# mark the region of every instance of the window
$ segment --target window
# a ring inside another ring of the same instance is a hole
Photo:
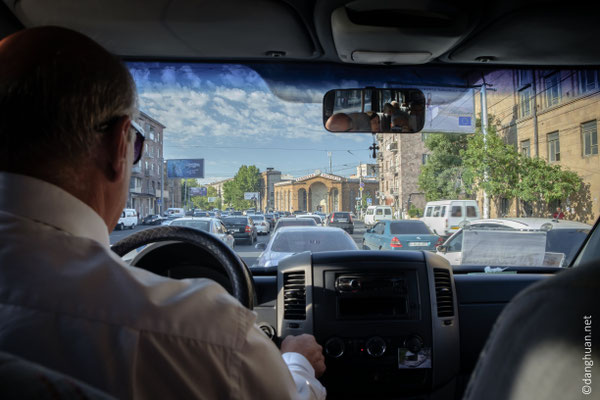
[[[451,217],[462,217],[462,207],[460,206],[452,206],[451,213]]]
[[[154,135],[154,127],[152,126],[150,126],[149,132],[149,136],[150,140],[154,140],[155,136]]]
[[[145,143],[145,154],[148,155],[148,145],[149,144]]]
[[[427,207],[426,211],[426,215],[424,216],[428,217],[431,217],[432,213],[433,207]]]
[[[589,156],[598,154],[597,132],[597,121],[593,120],[585,123],[581,125],[582,140],[583,150],[583,156]]]
[[[533,90],[531,86],[528,86],[518,91],[519,103],[519,118],[523,118],[531,115],[532,111],[533,94]]]
[[[440,216],[443,217],[445,217],[446,211],[446,206],[443,206],[441,210]]]
[[[598,88],[597,71],[593,70],[588,70],[579,72],[580,88],[580,92],[583,94],[594,90]]]
[[[523,87],[531,84],[533,80],[533,75],[532,73],[533,71],[529,69],[525,70],[517,70],[517,87],[519,88],[523,88]]]
[[[383,215],[383,209],[379,208],[377,208],[376,211],[376,215]]]
[[[148,161],[145,161],[145,171],[148,171]]]
[[[462,251],[462,242],[463,236],[462,231],[458,233],[448,242],[447,247],[447,252],[458,252]]]
[[[439,217],[440,215],[440,206],[435,206],[433,210],[433,217]]]
[[[560,161],[560,149],[559,136],[559,132],[555,132],[548,134],[548,161],[555,162]]]
[[[373,232],[377,234],[383,234],[385,229],[385,224],[381,223],[379,223],[373,228]]]
[[[477,215],[476,208],[473,206],[467,206],[466,209],[467,217],[477,217]]]
[[[546,103],[546,107],[550,107],[559,103],[561,94],[560,89],[561,91],[560,84],[560,72],[555,72],[545,77],[544,81],[545,85]]]
[[[422,165],[425,165],[427,162],[430,156],[430,154],[422,154]]]
[[[391,214],[391,209],[387,208],[389,209],[385,209],[384,211],[386,216],[387,215],[391,215],[392,213]]]
[[[521,141],[521,143],[520,150],[521,154],[527,157],[531,157],[530,140],[528,139]]]

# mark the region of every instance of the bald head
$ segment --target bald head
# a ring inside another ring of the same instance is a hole
[[[337,113],[333,115],[326,121],[325,128],[330,131],[335,132],[342,132],[349,131],[352,127],[352,121],[351,117],[344,113]]]
[[[24,170],[40,164],[45,169],[49,163],[58,167],[80,162],[91,155],[100,138],[96,128],[116,116],[132,116],[135,109],[135,87],[128,71],[120,61],[91,39],[74,31],[57,27],[39,27],[18,32],[0,41],[0,169],[20,173],[35,174]]]

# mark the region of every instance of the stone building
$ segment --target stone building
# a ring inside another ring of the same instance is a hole
[[[487,91],[488,114],[495,119],[500,133],[507,143],[514,145],[522,154],[531,157],[539,157],[552,164],[558,164],[563,168],[577,173],[585,183],[580,192],[568,199],[562,199],[551,204],[542,205],[542,209],[534,209],[533,205],[516,199],[502,199],[490,202],[490,217],[539,215],[544,216],[551,215],[555,207],[561,205],[566,211],[566,218],[589,223],[593,223],[600,213],[600,158],[598,154],[598,121],[600,117],[600,89],[598,71],[594,70],[577,71],[571,70],[508,70],[491,71],[485,75],[485,80],[495,91]],[[476,112],[478,116],[481,109],[480,96],[476,96]],[[481,84],[482,80],[480,75],[471,81],[473,85]],[[481,193],[477,198],[483,208]]]
[[[276,210],[293,212],[298,210],[311,212],[320,211],[327,213],[334,211],[349,211],[356,212],[357,199],[360,195],[359,189],[361,180],[348,178],[316,171],[315,173],[288,181],[284,181],[274,184],[274,204]],[[372,198],[373,204],[378,204],[374,194],[378,189],[377,179],[361,179],[364,186],[363,195]]]
[[[223,187],[226,182],[234,180],[232,179],[234,178],[230,178],[218,181],[206,185],[206,186],[215,188],[217,192],[217,196],[220,200],[220,204],[224,204],[224,198],[223,200],[224,192]]]
[[[260,186],[261,210],[266,212],[275,208],[275,192],[274,187],[275,183],[282,182],[281,172],[276,170],[273,168],[267,168],[267,170],[261,173],[261,188]]]
[[[393,206],[395,215],[399,217],[406,214],[411,205],[423,210],[425,203],[425,197],[418,185],[418,179],[422,165],[426,163],[429,152],[425,145],[425,134],[378,134],[377,139],[379,147],[379,151],[377,156],[379,176],[379,191],[380,203]]]

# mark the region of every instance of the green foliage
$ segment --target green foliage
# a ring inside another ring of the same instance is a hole
[[[419,218],[423,216],[423,210],[414,206],[412,203],[408,211],[408,214],[410,218]]]
[[[467,148],[468,136],[464,135],[429,134],[426,140],[425,144],[432,152],[426,164],[422,167],[418,182],[421,189],[425,192],[427,201],[432,201],[444,199],[454,199],[463,197],[467,194],[470,194],[470,187],[465,186],[465,179],[468,184],[472,180],[468,175],[468,171],[465,170],[461,156],[461,152]]]
[[[239,210],[255,207],[256,205],[254,201],[250,201],[244,200],[244,192],[258,192],[260,188],[260,182],[261,178],[259,169],[253,165],[250,166],[242,165],[236,174],[233,180],[224,183],[223,188],[223,197],[224,203]]]
[[[207,188],[207,196],[195,196],[191,198],[194,209],[211,210],[214,208],[218,208],[221,209],[221,202],[218,198],[218,192],[216,188],[209,186]],[[217,202],[212,202],[212,203],[208,201],[209,197],[213,197],[217,198]]]
[[[550,164],[541,158],[530,158],[518,153],[514,147],[506,143],[498,133],[494,118],[491,116],[485,143],[479,122],[475,135],[448,135],[438,134],[429,136],[425,144],[432,152],[427,164],[423,166],[419,179],[419,186],[425,193],[427,201],[462,198],[485,190],[492,200],[519,198],[524,201],[536,202],[540,207],[556,200],[565,200],[579,191],[583,183],[582,179],[574,172],[562,169],[559,164]]]

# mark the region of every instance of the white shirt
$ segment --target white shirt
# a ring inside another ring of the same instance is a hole
[[[326,391],[314,375],[314,370],[305,357],[297,353],[287,353],[282,356],[276,346],[255,325],[256,315],[244,307],[218,284],[206,279],[171,280],[127,265],[110,250],[107,226],[97,213],[88,206],[60,188],[30,177],[0,172],[0,350],[15,354],[77,378],[119,398],[276,399],[325,399]]]

